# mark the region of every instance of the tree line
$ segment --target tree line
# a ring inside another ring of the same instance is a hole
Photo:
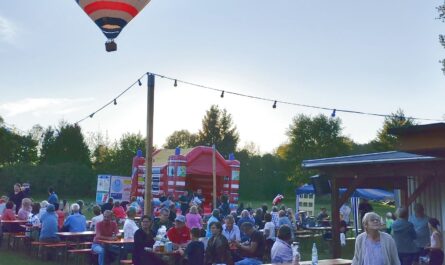
[[[308,177],[316,173],[301,168],[302,160],[327,157],[394,150],[397,144],[397,138],[388,134],[388,130],[395,127],[413,125],[414,121],[404,116],[403,110],[398,110],[384,120],[374,139],[368,143],[358,144],[344,134],[341,119],[337,117],[331,117],[321,114],[313,117],[301,114],[293,118],[286,133],[287,137],[286,142],[277,147],[273,152],[262,154],[255,143],[249,142],[242,147],[238,146],[240,137],[231,115],[224,109],[212,104],[203,117],[201,129],[196,133],[185,130],[178,130],[168,136],[162,148],[186,148],[202,145],[208,146],[215,144],[219,152],[227,158],[231,152],[241,163],[240,194],[242,200],[253,199],[270,199],[278,193],[293,194],[294,188],[308,181]],[[35,125],[28,133],[19,133],[7,127],[0,116],[0,180],[2,184],[0,192],[8,192],[15,182],[29,182],[35,194],[44,194],[48,186],[54,186],[60,194],[68,196],[94,196],[96,188],[96,175],[103,174],[129,176],[131,172],[131,163],[136,151],[140,148],[145,154],[145,138],[139,133],[126,133],[118,140],[112,142],[100,132],[84,134],[79,125],[60,122],[58,126],[45,128]]]

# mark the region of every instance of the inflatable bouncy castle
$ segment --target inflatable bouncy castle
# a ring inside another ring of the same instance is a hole
[[[204,208],[211,209],[213,184],[212,157],[212,147],[199,146],[193,148],[181,150],[180,148],[158,150],[153,153],[152,180],[152,194],[154,199],[159,197],[162,194],[171,195],[177,200],[185,191],[194,192],[201,188],[204,201]],[[237,206],[239,194],[240,168],[240,162],[236,160],[232,153],[227,160],[216,150],[216,184],[217,196],[226,195],[229,199],[231,209]],[[140,151],[134,158],[132,166],[132,188],[131,195],[142,199],[145,192],[145,160]]]

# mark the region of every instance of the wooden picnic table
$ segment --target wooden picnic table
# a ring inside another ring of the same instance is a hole
[[[28,222],[27,220],[1,220],[1,223],[8,224],[14,224],[12,223],[19,224],[24,224]]]
[[[108,244],[119,245],[130,243],[134,243],[134,240],[132,239],[126,239],[120,238],[122,239],[112,240],[98,240],[97,242],[104,244]]]

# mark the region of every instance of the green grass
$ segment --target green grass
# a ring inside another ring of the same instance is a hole
[[[49,263],[48,261],[44,262],[36,259],[35,257],[31,257],[19,252],[15,251],[4,250],[5,246],[4,245],[0,251],[0,265],[46,265]],[[52,263],[55,264],[57,263]]]

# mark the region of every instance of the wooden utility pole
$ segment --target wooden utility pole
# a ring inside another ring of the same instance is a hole
[[[147,78],[147,89],[148,87],[147,96],[147,121],[146,144],[146,156],[145,167],[146,171],[145,182],[144,212],[144,214],[152,215],[152,165],[153,157],[152,159],[153,151],[153,127],[154,105],[154,99],[155,79],[155,75],[148,73]]]
[[[216,181],[216,148],[214,143],[212,146],[212,163],[213,181],[213,201],[212,210],[217,208],[217,202]]]

